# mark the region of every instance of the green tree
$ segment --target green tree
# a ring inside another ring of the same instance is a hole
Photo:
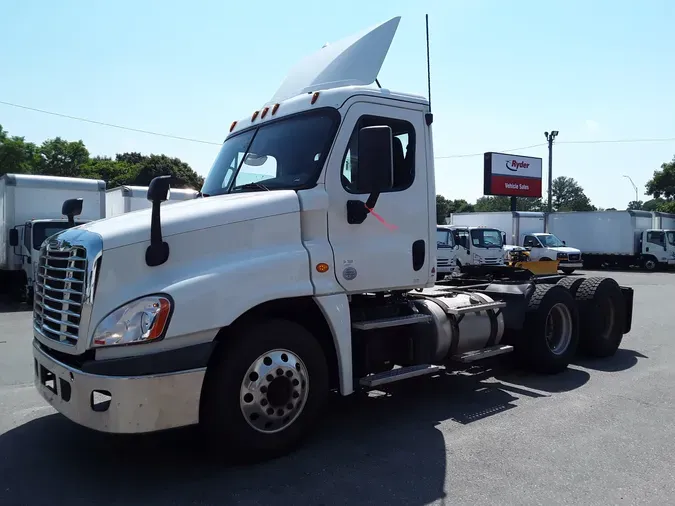
[[[436,199],[437,224],[446,224],[445,219],[447,215],[448,217],[450,206],[450,201],[443,196],[437,193]]]
[[[583,188],[572,178],[561,176],[556,178],[552,182],[552,207],[554,211],[592,211],[597,209],[591,203],[589,198],[585,194]]]
[[[34,143],[26,142],[24,137],[14,136],[10,137],[8,132],[0,124],[0,176],[6,173],[15,173],[24,174],[33,172],[36,160],[36,155],[37,149]]]
[[[658,211],[661,206],[666,203],[666,200],[662,198],[656,198],[648,200],[643,204],[642,209],[646,211]]]
[[[661,170],[655,170],[651,179],[645,184],[646,194],[652,196],[656,199],[664,198],[666,202],[674,201],[675,195],[675,155],[670,162],[661,164]]]
[[[644,202],[642,201],[630,201],[627,207],[628,210],[642,210],[644,206]]]
[[[171,158],[164,155],[152,155],[146,157],[137,165],[138,169],[134,182],[135,185],[144,186],[148,186],[155,177],[163,175],[171,175],[170,183],[173,188],[189,188],[197,190],[201,189],[204,179],[200,176],[186,163],[177,158]]]
[[[46,175],[66,177],[81,177],[81,167],[89,161],[89,152],[82,141],[66,141],[59,137],[44,141],[38,149],[38,154],[36,157],[36,163],[35,172],[42,175]]]
[[[132,185],[137,176],[138,172],[138,167],[128,163],[119,161],[106,157],[100,157],[98,156],[91,159],[84,164],[81,169],[81,177],[95,179],[103,179],[106,183],[108,188],[114,188],[123,185]]]

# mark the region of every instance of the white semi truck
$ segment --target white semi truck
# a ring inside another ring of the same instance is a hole
[[[148,187],[140,186],[123,185],[106,191],[106,217],[112,217],[137,210],[150,208],[151,204],[147,198]],[[163,204],[173,203],[178,201],[189,200],[196,198],[199,192],[191,189],[182,189],[172,188],[170,192],[169,199]]]
[[[310,431],[333,390],[344,396],[417,376],[442,373],[444,366],[514,352],[530,370],[553,374],[565,370],[579,349],[593,356],[612,356],[632,324],[633,291],[610,278],[512,279],[508,281],[462,281],[461,286],[436,288],[436,201],[431,112],[427,98],[368,86],[376,79],[399,22],[398,16],[359,35],[326,46],[293,69],[271,100],[249,116],[233,123],[197,199],[161,207],[169,189],[167,176],[154,179],[147,195],[153,207],[60,232],[44,245],[39,261],[46,274],[59,280],[48,285],[39,279],[35,294],[33,350],[36,388],[52,406],[75,422],[106,433],[140,433],[199,423],[208,447],[247,460],[263,459],[293,450]],[[258,178],[264,164],[267,176]]]
[[[654,223],[661,224],[655,214],[647,211],[626,210],[617,211],[562,212],[549,215],[549,231],[559,237],[565,239],[576,246],[582,251],[585,265],[592,268],[607,266],[615,266],[623,268],[638,266],[650,271],[675,265],[675,230],[654,228]]]
[[[453,213],[450,217],[450,224],[461,226],[477,226],[492,227],[505,232],[505,250],[507,251],[514,246],[525,247],[530,253],[530,259],[537,261],[559,261],[559,269],[566,274],[572,274],[575,270],[583,267],[580,249],[568,246],[565,241],[561,240],[553,234],[545,232],[545,212],[531,212],[517,211],[515,212],[491,212]]]
[[[70,227],[105,217],[105,182],[100,180],[21,174],[5,174],[0,179],[0,282],[13,299],[32,298],[33,283],[36,278],[40,246],[47,237]],[[64,200],[82,198],[82,208],[79,212],[80,218],[72,223],[62,215]]]

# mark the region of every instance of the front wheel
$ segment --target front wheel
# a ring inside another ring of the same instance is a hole
[[[642,267],[646,270],[650,272],[655,271],[658,265],[656,260],[652,257],[648,257],[642,260]]]
[[[311,430],[327,397],[329,386],[328,368],[322,348],[312,334],[299,324],[285,320],[272,320],[239,327],[218,349],[207,371],[200,407],[200,423],[211,445],[218,450],[236,455],[239,461],[254,462],[280,456],[294,449]]]

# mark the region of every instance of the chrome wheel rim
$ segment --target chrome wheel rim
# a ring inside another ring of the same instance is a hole
[[[243,415],[249,425],[257,431],[268,434],[278,432],[287,428],[298,418],[305,406],[309,391],[309,380],[305,365],[299,357],[291,351],[282,349],[275,349],[259,356],[248,369],[242,381],[240,392],[240,407]]]
[[[546,318],[545,331],[545,337],[547,345],[552,353],[556,355],[562,355],[567,349],[572,339],[572,333],[573,329],[572,318],[569,308],[564,303],[556,303],[549,311]]]

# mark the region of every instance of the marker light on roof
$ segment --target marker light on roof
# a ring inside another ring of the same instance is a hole
[[[311,99],[311,105],[315,104],[319,97],[319,92],[314,92]]]
[[[229,131],[232,132],[232,131],[235,127],[237,123],[237,121],[233,121],[230,127]]]
[[[277,111],[280,105],[281,104],[277,103],[273,106],[272,111],[272,115],[274,115]]]
[[[262,111],[261,115],[261,119],[263,119],[266,115],[269,110],[269,107],[265,107]]]
[[[260,112],[256,110],[253,114],[251,119],[252,123],[257,117],[259,113]]]

